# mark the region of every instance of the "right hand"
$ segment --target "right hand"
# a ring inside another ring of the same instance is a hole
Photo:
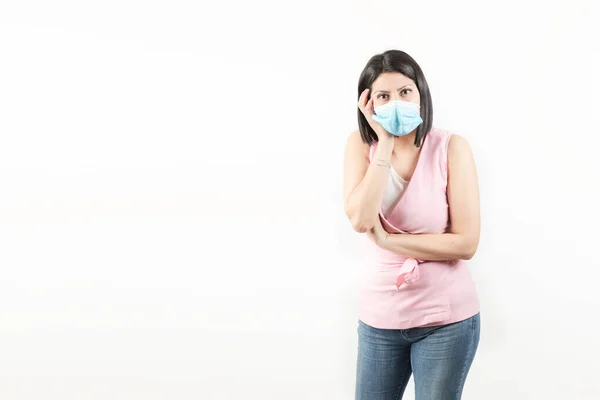
[[[369,95],[370,89],[366,88],[360,95],[358,103],[358,107],[361,111],[365,117],[367,121],[371,127],[375,132],[377,136],[379,141],[386,140],[388,139],[393,140],[394,136],[385,130],[381,124],[371,118],[374,114],[373,107],[373,99]]]

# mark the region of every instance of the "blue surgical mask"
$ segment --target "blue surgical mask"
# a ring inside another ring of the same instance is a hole
[[[397,136],[403,136],[408,134],[420,125],[423,121],[419,113],[419,105],[412,102],[393,100],[381,106],[374,108],[375,115],[373,115],[373,119],[382,125],[383,128],[391,134]]]

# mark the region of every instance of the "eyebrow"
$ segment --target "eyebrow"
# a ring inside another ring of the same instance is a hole
[[[379,90],[374,93],[389,93],[388,91],[384,90]],[[411,86],[411,84],[408,84],[398,89],[399,91],[407,87],[407,86]]]

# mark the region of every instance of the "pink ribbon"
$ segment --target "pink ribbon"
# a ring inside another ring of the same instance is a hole
[[[414,258],[407,258],[403,263],[400,269],[396,278],[396,285],[398,292],[401,286],[405,284],[411,284],[415,282],[419,279],[419,264],[423,262],[422,260],[418,260]],[[380,219],[385,230],[390,233],[397,233],[408,234],[408,232],[402,230],[396,227],[389,222],[385,217],[382,210],[380,210],[379,215]]]
[[[407,258],[404,262],[397,275],[396,280],[396,286],[398,291],[403,284],[411,284],[415,282],[419,279],[419,261],[413,258]]]

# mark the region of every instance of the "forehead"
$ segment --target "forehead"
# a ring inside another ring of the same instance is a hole
[[[406,85],[410,84],[414,86],[414,82],[413,80],[398,72],[387,72],[379,75],[372,85],[372,91],[382,90],[389,91],[396,90]]]

